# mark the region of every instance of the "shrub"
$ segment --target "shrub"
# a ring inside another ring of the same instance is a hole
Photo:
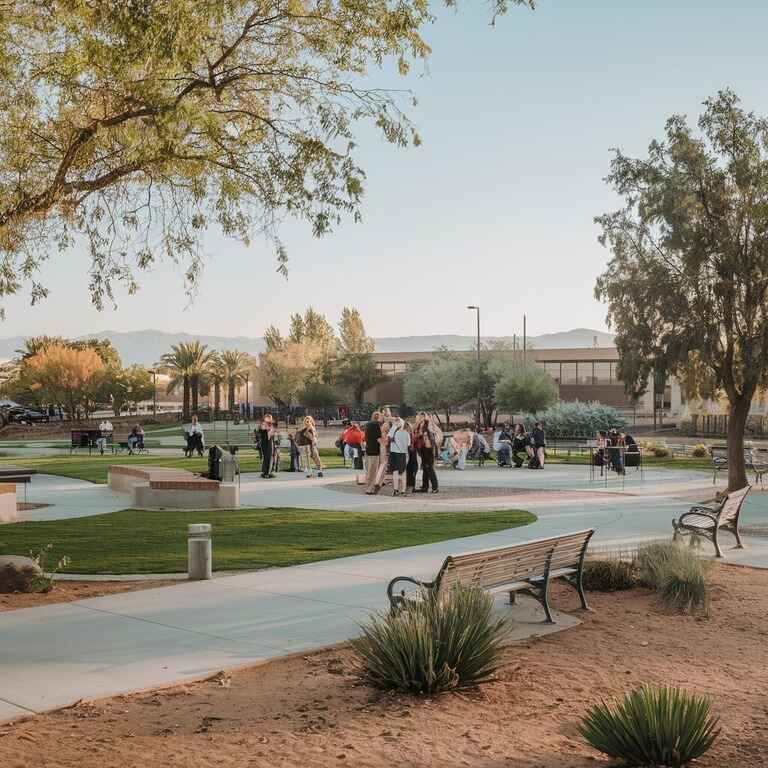
[[[626,766],[667,766],[674,768],[685,766],[708,751],[719,735],[718,720],[710,714],[711,706],[708,697],[699,697],[674,687],[654,687],[645,685],[631,692],[621,699],[610,704],[602,702],[589,710],[579,727],[580,734],[594,748],[613,758],[621,759]]]
[[[603,591],[607,592],[631,589],[637,585],[636,567],[634,562],[611,558],[612,559],[592,560],[585,562],[583,574],[583,582],[584,588],[590,591]]]
[[[358,673],[362,680],[378,688],[416,694],[433,694],[441,691],[483,682],[492,676],[499,664],[501,649],[507,634],[506,621],[492,617],[493,599],[482,590],[457,588],[446,598],[440,599],[425,591],[420,599],[399,610],[373,617],[368,624],[361,626],[363,636],[352,641],[358,660]]]
[[[21,567],[11,564],[7,564],[0,568],[0,594],[24,593],[35,591],[33,585],[35,581],[39,576],[35,570],[29,565]]]
[[[699,559],[691,548],[672,542],[647,544],[639,548],[637,561],[640,582],[655,589],[668,609],[685,613],[708,612],[708,596],[707,575],[712,566],[712,562]]]
[[[706,458],[709,453],[708,449],[706,445],[702,443],[696,445],[692,448],[691,455],[696,458]]]
[[[623,429],[627,424],[626,420],[615,408],[595,402],[591,403],[575,402],[559,402],[543,411],[533,414],[524,414],[522,418],[523,424],[532,425],[535,420],[543,420],[548,435],[553,438],[560,436],[572,436],[593,437],[597,430],[607,430],[612,428]]]
[[[668,447],[660,443],[653,446],[652,451],[654,455],[658,458],[665,458],[669,456],[670,452]]]

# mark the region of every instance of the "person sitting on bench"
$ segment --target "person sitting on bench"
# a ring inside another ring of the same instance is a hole
[[[188,458],[192,456],[196,450],[201,458],[202,457],[204,448],[204,433],[202,427],[199,423],[197,415],[193,415],[191,419],[191,423],[185,426],[186,447],[185,454]]]
[[[521,468],[524,462],[528,457],[528,451],[530,444],[530,439],[524,427],[520,422],[515,425],[512,437],[512,450],[511,457],[514,464],[515,468]]]
[[[114,429],[111,422],[108,418],[99,423],[99,436],[96,441],[99,452],[103,455],[107,446],[108,438],[113,435]]]
[[[496,452],[498,466],[502,467],[511,466],[510,461],[512,450],[512,437],[509,431],[509,425],[505,424],[502,429],[497,431],[494,435],[493,442],[493,447]]]
[[[144,431],[140,424],[136,424],[132,429],[127,439],[129,454],[133,454],[136,450],[140,451],[144,449]]]

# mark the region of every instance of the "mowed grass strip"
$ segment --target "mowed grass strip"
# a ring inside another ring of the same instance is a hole
[[[140,455],[116,454],[94,455],[82,454],[0,458],[0,467],[4,464],[19,465],[36,469],[37,473],[68,477],[103,484],[107,482],[108,467],[113,464],[143,466],[155,466],[182,469],[197,473],[207,471],[207,456],[187,458],[179,451],[177,455],[159,454]],[[238,459],[242,472],[261,472],[261,463],[259,457],[253,449],[247,449],[238,453]],[[335,455],[321,457],[326,469],[343,467],[343,459],[335,451]],[[282,456],[281,464],[284,468],[288,463],[288,456]]]
[[[470,536],[527,525],[537,520],[534,514],[518,510],[482,510],[467,512],[341,512],[283,508],[265,508],[201,512],[124,510],[108,514],[64,520],[14,523],[0,526],[0,554],[24,554],[52,543],[52,562],[65,555],[70,558],[68,572],[88,574],[164,573],[183,572],[187,566],[187,524],[192,523],[212,523],[214,538],[214,569],[219,570],[241,570],[294,565]]]

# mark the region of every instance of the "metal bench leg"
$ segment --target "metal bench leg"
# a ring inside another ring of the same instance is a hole
[[[517,603],[517,595],[515,591],[510,591],[509,594],[509,605],[516,605]]]
[[[737,543],[736,548],[739,549],[743,549],[745,548],[742,541],[738,530],[738,526],[737,526],[731,530],[734,535]]]
[[[719,528],[715,527],[712,537],[712,541],[714,545],[716,553],[716,557],[721,558],[724,556],[720,548],[718,540],[718,529]]]

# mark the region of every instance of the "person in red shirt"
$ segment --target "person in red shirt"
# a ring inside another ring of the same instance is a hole
[[[341,439],[344,445],[344,457],[351,460],[354,468],[355,459],[362,456],[362,445],[364,438],[364,433],[357,423],[353,423],[341,434]]]

